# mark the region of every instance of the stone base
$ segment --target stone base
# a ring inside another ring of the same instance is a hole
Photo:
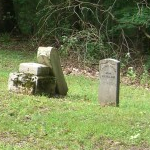
[[[43,94],[47,94],[45,95],[51,96],[55,95],[56,81],[54,77],[46,76],[38,76],[30,74],[20,73],[19,73],[15,72],[17,73],[10,73],[9,77],[8,86],[8,90],[16,93],[27,94],[33,95],[38,94],[42,95]]]
[[[44,76],[49,75],[50,71],[50,68],[47,66],[42,64],[36,63],[21,63],[19,66],[19,71],[20,73],[31,74],[39,76]]]

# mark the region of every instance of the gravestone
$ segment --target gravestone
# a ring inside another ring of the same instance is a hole
[[[114,59],[102,59],[104,60],[100,60],[99,66],[100,78],[99,92],[98,97],[101,106],[119,106],[119,94],[120,76],[120,62]]]
[[[68,90],[67,84],[65,80],[63,72],[61,67],[60,60],[57,50],[58,49],[56,49],[52,47],[39,47],[38,50],[37,57],[38,63],[46,65],[50,67],[50,75],[55,77],[56,79],[56,93],[62,95],[66,95]]]
[[[37,94],[41,94],[39,95],[45,94],[49,96],[51,96],[55,95],[56,81],[56,79],[55,78],[50,76],[49,74],[50,68],[47,66],[42,64],[34,63],[21,63],[19,67],[19,72],[10,73],[9,75],[8,86],[8,90],[12,92],[24,94],[34,95]]]

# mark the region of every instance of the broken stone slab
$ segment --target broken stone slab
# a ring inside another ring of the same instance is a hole
[[[14,73],[10,73],[9,75],[8,86],[8,90],[12,92],[24,94],[35,95],[41,94],[45,94],[49,96],[51,96],[55,95],[56,81],[54,77],[46,76],[38,76],[30,74],[20,73],[16,72]]]
[[[67,83],[66,83],[65,79],[61,66],[60,59],[58,54],[57,49],[56,49],[52,47],[39,47],[38,50],[37,57],[38,63],[40,63],[46,65],[50,67],[50,74],[55,77],[56,77],[56,90],[57,94],[64,95],[66,95],[68,91]]]
[[[44,76],[42,75],[46,76],[44,75],[49,75],[50,71],[50,68],[47,66],[42,64],[36,63],[21,63],[19,66],[19,71],[20,73],[31,74],[39,76]]]

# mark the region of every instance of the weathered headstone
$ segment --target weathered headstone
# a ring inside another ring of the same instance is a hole
[[[67,84],[64,77],[60,62],[60,59],[58,53],[56,49],[52,47],[39,47],[38,50],[37,57],[38,63],[40,63],[46,65],[50,67],[50,75],[54,76],[55,78],[56,76],[56,93],[60,94],[61,95],[66,95],[68,90]]]
[[[100,74],[100,79],[99,92],[98,97],[101,106],[119,106],[119,94],[120,76],[120,62],[114,59],[102,59],[104,60],[100,60],[99,68]]]
[[[8,90],[12,92],[24,94],[28,94],[32,95],[39,94],[45,94],[51,96],[53,96],[55,93],[56,84],[56,80],[55,78],[50,76],[49,74],[50,68],[47,66],[42,64],[34,63],[21,63],[19,67],[19,72],[11,73],[10,72],[8,83]]]

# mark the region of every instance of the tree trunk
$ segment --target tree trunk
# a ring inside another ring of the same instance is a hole
[[[16,30],[15,28],[17,27],[17,23],[15,17],[15,13],[14,9],[13,0],[0,0],[0,33],[9,32],[9,33],[14,31]]]

